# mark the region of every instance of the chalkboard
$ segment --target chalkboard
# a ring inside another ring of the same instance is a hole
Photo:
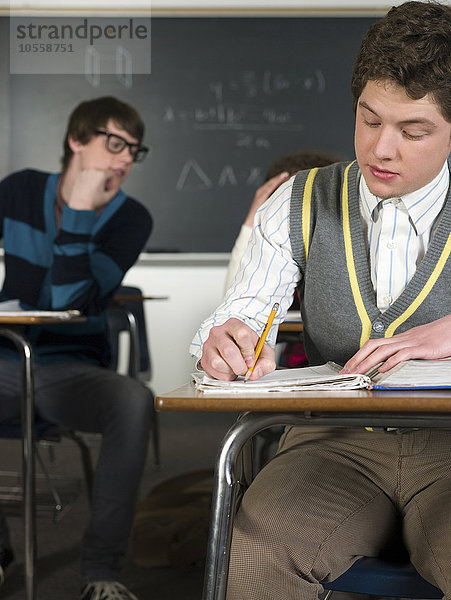
[[[55,76],[14,75],[10,77],[11,145],[11,168],[15,169],[27,166],[56,169],[67,116],[78,101],[101,95],[112,94],[134,105],[144,118],[147,128],[146,140],[152,151],[143,165],[138,165],[126,183],[125,190],[145,204],[153,215],[155,226],[147,247],[154,251],[206,252],[229,252],[256,189],[263,180],[267,167],[278,155],[299,148],[309,148],[331,152],[344,159],[353,158],[353,124],[352,101],[349,89],[352,65],[362,37],[375,18],[351,17],[215,17],[181,18],[157,17],[152,19],[152,74],[133,77],[128,83],[111,76],[102,76],[98,87],[94,87],[84,76]]]

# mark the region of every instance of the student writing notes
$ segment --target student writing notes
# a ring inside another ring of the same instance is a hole
[[[303,319],[306,351],[311,366],[332,361],[345,366],[345,371],[363,373],[381,362],[381,373],[408,359],[438,359],[451,357],[451,204],[449,155],[451,148],[451,7],[443,3],[410,1],[393,8],[371,27],[363,41],[354,66],[351,85],[355,112],[355,161],[304,171],[282,185],[256,216],[256,223],[242,263],[245,267],[241,281],[214,314],[203,322],[190,347],[208,375],[226,381],[245,374],[269,305],[281,304],[274,323],[282,321],[298,285]],[[322,581],[335,579],[360,556],[376,556],[400,527],[412,563],[421,574],[451,598],[451,506],[451,432],[428,429],[388,431],[312,427],[290,428],[283,434],[277,455],[254,480],[240,505],[233,536],[227,600],[315,600],[322,591]],[[262,375],[274,370],[274,334],[269,336],[256,367]]]

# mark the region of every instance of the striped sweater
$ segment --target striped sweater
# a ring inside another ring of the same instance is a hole
[[[106,309],[125,273],[135,262],[151,231],[152,219],[143,206],[120,191],[97,217],[96,211],[71,210],[67,205],[63,208],[60,231],[57,230],[55,211],[56,192],[59,175],[30,170],[26,170],[9,175],[0,184],[0,222],[5,254],[5,278],[0,296],[0,300],[19,299],[24,309],[56,310],[79,309],[88,318],[84,324],[30,326],[26,333],[33,344],[35,361],[44,363],[85,360],[95,364],[108,365],[109,353],[106,337]],[[0,357],[15,360],[17,354],[6,340],[0,340]]]

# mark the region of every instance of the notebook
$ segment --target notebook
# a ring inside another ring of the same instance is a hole
[[[81,311],[77,310],[52,311],[42,310],[30,310],[22,308],[19,300],[7,300],[9,301],[0,302],[0,317],[20,317],[26,315],[29,317],[49,317],[64,320],[73,318],[81,315]]]
[[[331,362],[318,366],[277,370],[254,381],[244,381],[244,377],[239,377],[233,381],[223,381],[212,378],[202,372],[193,373],[192,375],[196,388],[204,392],[249,393],[300,391],[304,389],[326,390],[343,390],[364,389],[387,390],[424,389],[451,389],[451,358],[438,360],[414,360],[403,362],[386,373],[377,373],[377,367],[367,374],[340,374],[341,366]]]

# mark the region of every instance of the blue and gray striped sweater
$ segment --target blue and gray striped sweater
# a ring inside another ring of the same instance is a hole
[[[19,299],[24,309],[50,310],[79,309],[87,318],[86,323],[51,326],[32,326],[26,331],[33,344],[35,362],[45,363],[83,360],[102,365],[108,365],[109,354],[105,333],[107,306],[127,270],[133,265],[146,242],[152,227],[152,220],[147,210],[139,203],[120,191],[97,217],[96,211],[73,210],[65,205],[62,214],[60,231],[57,230],[55,211],[56,192],[59,175],[30,170],[26,170],[9,175],[0,184],[0,222],[5,254],[5,277],[0,300]],[[6,340],[0,340],[0,357],[15,360],[17,354]]]

